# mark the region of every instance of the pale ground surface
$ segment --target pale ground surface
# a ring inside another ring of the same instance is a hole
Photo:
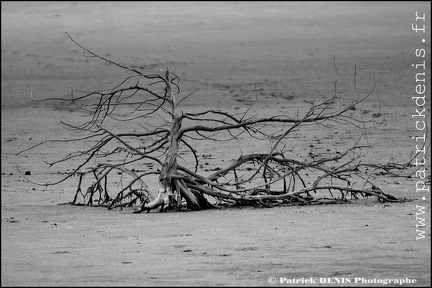
[[[252,112],[262,116],[295,112],[333,95],[333,81],[338,78],[338,93],[352,99],[354,64],[357,68],[357,93],[365,95],[373,86],[375,76],[377,87],[372,96],[361,106],[365,118],[372,119],[367,125],[369,143],[376,145],[367,160],[381,162],[393,157],[403,162],[416,147],[410,137],[418,135],[411,117],[416,108],[410,97],[414,94],[415,80],[411,63],[416,63],[415,49],[421,47],[420,38],[410,28],[416,11],[431,12],[427,3],[242,3],[232,4],[210,3],[60,3],[2,3],[1,162],[2,171],[1,212],[1,286],[98,286],[102,285],[269,286],[268,276],[292,278],[342,277],[376,279],[417,279],[417,286],[430,285],[430,196],[415,192],[415,179],[384,177],[376,182],[385,192],[415,200],[399,204],[381,204],[372,199],[345,205],[338,205],[260,209],[247,208],[196,212],[132,214],[132,209],[114,211],[57,204],[71,201],[76,187],[76,178],[53,187],[38,186],[25,181],[15,167],[31,172],[34,181],[54,181],[73,167],[69,164],[61,164],[49,170],[41,161],[58,159],[75,148],[50,144],[18,157],[16,153],[42,140],[68,137],[68,132],[57,124],[62,119],[79,119],[81,114],[53,109],[30,101],[30,91],[37,97],[66,97],[71,88],[90,90],[111,87],[123,77],[122,71],[83,56],[63,32],[68,32],[85,46],[117,61],[131,65],[144,66],[146,72],[155,73],[166,67],[180,76],[184,93],[200,90],[184,103],[183,110],[200,110],[216,108],[228,111],[243,111],[255,98],[254,87],[262,88]],[[336,132],[323,129],[309,129],[289,141],[300,155],[312,142],[318,149],[336,151],[353,143],[361,132],[344,127]],[[208,143],[197,146],[199,153],[214,155],[209,171],[241,155],[238,146],[223,147],[219,144]],[[425,238],[416,241],[416,205],[426,206]],[[266,146],[249,143],[242,149],[261,152]],[[332,58],[336,58],[337,76]]]

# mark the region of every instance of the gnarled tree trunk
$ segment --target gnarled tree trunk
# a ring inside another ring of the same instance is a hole
[[[177,160],[179,147],[179,143],[181,138],[180,132],[182,121],[182,117],[179,116],[176,105],[175,96],[170,81],[169,71],[167,70],[164,76],[164,80],[166,84],[166,98],[171,107],[171,112],[172,120],[170,130],[168,151],[167,151],[165,159],[163,163],[158,181],[159,190],[157,196],[149,203],[143,203],[140,209],[134,212],[138,213],[161,207],[161,211],[167,211],[172,205],[176,205],[180,210],[181,200],[182,196],[186,200],[188,207],[193,210],[207,209],[210,205],[201,193],[195,190],[190,190],[178,174],[178,167]]]

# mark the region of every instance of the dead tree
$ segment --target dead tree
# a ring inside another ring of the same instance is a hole
[[[72,204],[105,206],[111,208],[137,205],[136,213],[161,207],[159,211],[186,208],[192,210],[239,205],[269,206],[280,205],[299,205],[319,203],[340,203],[352,198],[375,196],[381,201],[403,201],[384,192],[370,181],[371,170],[390,172],[403,169],[409,166],[409,162],[404,164],[388,163],[384,165],[362,163],[363,151],[368,148],[358,142],[343,152],[330,157],[310,158],[302,161],[289,158],[284,141],[293,133],[308,125],[323,127],[330,123],[361,128],[363,122],[347,114],[369,96],[373,91],[362,97],[358,97],[343,108],[336,94],[321,103],[313,105],[304,115],[292,117],[284,115],[261,118],[255,115],[248,116],[248,111],[236,114],[214,109],[196,113],[180,111],[179,104],[190,95],[177,99],[180,92],[179,77],[167,69],[157,74],[147,74],[137,69],[112,61],[83,47],[67,34],[72,41],[92,57],[97,58],[126,71],[129,75],[112,89],[82,93],[79,97],[72,94],[71,99],[48,98],[37,101],[56,100],[66,101],[69,105],[87,113],[90,117],[80,125],[61,122],[69,128],[84,133],[83,137],[61,140],[67,143],[77,141],[93,142],[87,150],[73,152],[58,161],[48,163],[50,166],[73,159],[80,159],[80,164],[63,178],[53,183],[39,183],[45,185],[56,185],[73,176],[78,176],[78,186]],[[242,133],[252,139],[269,139],[269,152],[242,155],[226,167],[206,176],[200,168],[200,158],[191,142],[202,141],[217,141],[223,138],[227,141],[236,141]],[[141,131],[114,132],[109,121],[120,121],[126,131],[134,121],[140,125]],[[110,181],[125,181],[122,175],[130,175],[122,188],[112,193]],[[158,189],[148,187],[148,178],[158,176]],[[149,162],[155,164],[157,169],[133,169]],[[187,156],[194,162],[189,165],[181,165],[178,160]],[[93,178],[93,182],[82,191],[83,178]],[[153,127],[151,121],[157,119],[160,123]],[[36,148],[45,141],[21,152]]]

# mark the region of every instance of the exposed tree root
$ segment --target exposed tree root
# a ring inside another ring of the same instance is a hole
[[[74,159],[80,159],[80,164],[64,178],[54,183],[36,183],[43,185],[56,185],[73,176],[79,176],[77,189],[71,205],[103,206],[109,209],[140,206],[133,213],[139,213],[159,208],[159,212],[171,210],[202,210],[217,207],[229,207],[245,205],[261,207],[271,207],[285,205],[307,205],[345,203],[351,198],[375,196],[380,202],[399,202],[404,201],[382,191],[370,180],[372,176],[377,176],[379,171],[397,176],[411,166],[413,157],[406,163],[365,164],[363,150],[371,147],[356,143],[345,151],[332,156],[312,157],[303,160],[289,159],[285,141],[293,132],[297,132],[307,125],[314,125],[319,129],[329,126],[348,126],[364,130],[363,116],[356,118],[349,114],[375,90],[362,97],[357,96],[345,106],[337,102],[342,99],[337,97],[335,80],[335,95],[320,103],[313,105],[302,115],[275,115],[271,117],[260,118],[256,115],[248,115],[251,106],[245,112],[235,114],[213,109],[197,113],[186,113],[178,109],[178,105],[193,93],[184,96],[177,102],[180,92],[179,77],[167,70],[157,74],[149,74],[105,58],[83,47],[67,34],[71,40],[92,57],[98,58],[131,74],[114,88],[86,93],[77,97],[72,94],[70,99],[49,98],[38,101],[55,100],[68,101],[70,105],[89,114],[89,119],[80,125],[74,125],[62,122],[67,128],[86,134],[81,138],[54,141],[64,143],[94,141],[88,149],[71,153],[59,160],[47,164],[51,166]],[[198,169],[201,160],[190,141],[238,141],[241,134],[249,136],[251,140],[266,140],[272,144],[266,153],[242,155],[230,164],[207,176]],[[137,175],[133,168],[149,161],[158,168]],[[109,121],[125,121],[125,129],[119,132],[110,130]],[[180,149],[196,163],[179,166]],[[158,176],[158,189],[150,189],[146,183],[149,176]],[[92,177],[94,182],[83,190],[82,185],[85,177]],[[129,123],[137,124],[142,131],[130,130]],[[17,154],[23,153],[49,141],[44,141]],[[121,107],[129,111],[122,114],[115,112]],[[115,195],[110,192],[116,182]],[[126,175],[130,178],[126,181],[122,175]],[[110,159],[110,164],[101,160]],[[88,163],[97,163],[93,167]]]

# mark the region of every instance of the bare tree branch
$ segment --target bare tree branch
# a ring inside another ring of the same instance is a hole
[[[287,147],[286,140],[294,133],[302,133],[303,129],[312,125],[318,129],[326,128],[333,130],[343,126],[352,127],[364,132],[366,120],[350,115],[352,111],[373,93],[376,87],[376,81],[369,93],[362,97],[357,95],[357,66],[354,67],[354,100],[344,105],[343,98],[337,96],[337,79],[334,83],[334,95],[328,99],[313,105],[304,114],[263,116],[250,115],[251,108],[258,103],[258,92],[253,103],[245,112],[237,113],[212,109],[196,113],[179,111],[180,103],[198,91],[193,91],[177,101],[176,97],[180,97],[180,78],[168,70],[160,70],[160,74],[147,74],[99,55],[82,46],[67,33],[69,39],[89,55],[133,74],[127,76],[112,88],[99,91],[88,91],[76,96],[72,90],[70,99],[57,98],[41,99],[36,101],[60,100],[85,111],[89,117],[80,125],[61,122],[67,129],[88,134],[74,139],[48,140],[32,146],[16,154],[21,155],[48,143],[86,143],[89,147],[83,150],[76,150],[53,162],[46,162],[49,166],[79,159],[79,164],[63,178],[52,183],[34,183],[42,185],[56,185],[75,175],[79,178],[72,205],[107,206],[110,210],[117,207],[138,206],[137,213],[158,208],[162,211],[186,208],[192,210],[206,209],[214,207],[230,207],[234,205],[250,205],[264,207],[279,205],[302,205],[322,203],[345,203],[350,198],[375,196],[378,200],[391,202],[406,201],[385,193],[371,181],[381,170],[391,175],[398,176],[412,166],[413,157],[406,163],[390,162],[378,164],[365,163],[365,150],[371,149],[371,145],[361,145],[360,139],[344,151],[331,156],[309,157],[305,160],[294,159],[287,154],[296,147]],[[234,142],[239,143],[240,137],[270,141],[269,151],[242,155],[228,165],[209,175],[201,170],[203,158],[195,151],[196,143],[210,141],[221,143]],[[115,132],[109,121],[122,122],[122,132]],[[152,188],[147,184],[157,175],[157,188]],[[94,181],[86,189],[81,187],[88,178]],[[132,123],[142,131],[132,131]],[[180,166],[178,160],[186,162]],[[333,59],[337,76],[336,61]],[[118,183],[122,184],[119,190]]]

